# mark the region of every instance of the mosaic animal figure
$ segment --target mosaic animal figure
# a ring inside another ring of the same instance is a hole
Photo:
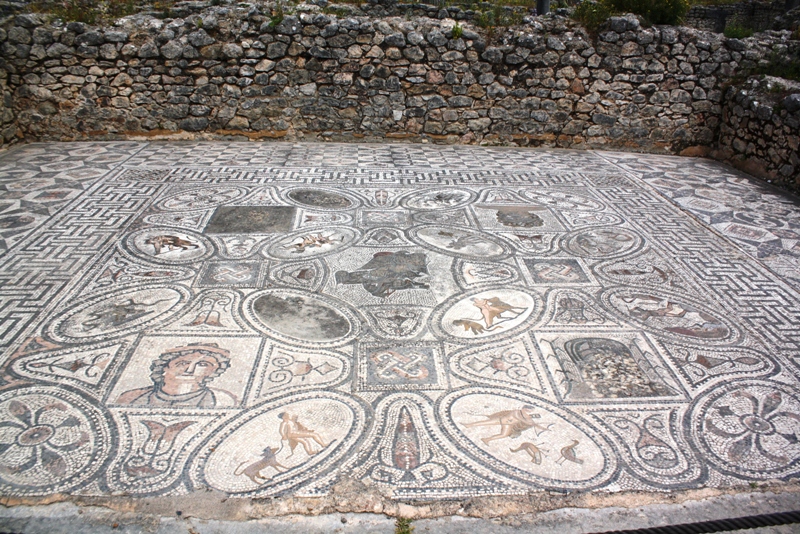
[[[579,464],[579,465],[584,463],[583,459],[578,458],[575,449],[580,442],[577,440],[572,440],[571,444],[566,446],[561,449],[561,457],[555,463],[562,464],[566,461],[570,461]]]
[[[453,325],[458,326],[462,326],[465,331],[471,331],[475,335],[479,335],[502,327],[501,325],[495,325],[489,328],[483,327],[485,326],[480,323],[472,320],[464,319],[453,320]]]
[[[152,245],[154,249],[154,255],[159,255],[165,247],[167,251],[172,251],[178,249],[183,250],[187,250],[190,248],[199,248],[199,245],[192,242],[173,235],[161,235],[148,238],[144,243],[148,245]]]
[[[338,271],[335,275],[336,283],[341,284],[361,284],[364,289],[374,296],[381,298],[386,298],[398,290],[415,289],[428,289],[429,285],[423,281],[419,281],[418,278],[425,277],[428,273],[425,254],[421,253],[412,253],[405,251],[397,252],[377,252],[370,261],[356,271]]]
[[[506,410],[483,416],[486,420],[462,424],[467,428],[486,426],[499,426],[498,434],[487,437],[481,438],[484,443],[488,444],[492,441],[507,438],[517,438],[526,430],[533,428],[538,432],[548,430],[552,424],[545,426],[537,423],[533,420],[541,417],[532,411],[535,409],[531,406],[524,406],[515,410]]]
[[[234,472],[235,476],[245,475],[258,486],[264,483],[269,479],[261,475],[261,472],[268,467],[272,467],[279,472],[289,469],[279,463],[276,455],[279,451],[279,449],[267,447],[262,451],[262,458],[252,463],[240,471],[240,469],[248,462],[242,462]]]
[[[487,327],[492,327],[493,323],[496,318],[503,320],[509,320],[515,318],[526,311],[527,307],[521,307],[513,306],[503,301],[498,296],[486,299],[473,299],[473,305],[481,310],[482,315]],[[514,314],[514,316],[508,318],[502,317],[502,314],[507,312]]]
[[[291,252],[300,254],[305,252],[307,248],[311,248],[322,247],[323,245],[336,243],[337,241],[323,235],[322,233],[314,235],[303,236],[301,242],[288,245],[286,248],[295,249]]]
[[[514,453],[522,451],[527,452],[530,456],[532,462],[538,465],[542,463],[543,454],[542,456],[543,449],[530,442],[522,442],[517,449],[508,449]]]
[[[445,247],[454,250],[460,250],[485,243],[485,242],[481,237],[473,235],[461,235],[449,234],[454,238]],[[445,232],[440,232],[440,235],[445,235]]]

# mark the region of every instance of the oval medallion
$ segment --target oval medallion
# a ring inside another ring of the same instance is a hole
[[[128,236],[126,243],[128,249],[138,256],[154,262],[165,264],[183,264],[192,263],[210,256],[213,252],[213,247],[206,238],[196,233],[185,230],[178,230],[174,228],[151,228],[138,231]]]
[[[195,210],[206,209],[222,205],[246,195],[246,190],[237,187],[229,186],[213,186],[211,187],[203,187],[182,192],[171,196],[160,202],[160,207],[169,210]]]
[[[345,227],[329,227],[322,229],[314,229],[295,233],[278,240],[268,247],[264,252],[268,256],[279,259],[302,260],[308,258],[326,255],[349,247],[359,235],[356,230]]]
[[[421,210],[437,210],[458,208],[466,205],[472,201],[476,194],[464,189],[448,188],[432,188],[408,196],[401,200],[401,205],[407,208]]]
[[[575,210],[602,211],[605,207],[602,203],[588,197],[571,193],[555,191],[529,190],[522,190],[523,196],[535,202],[560,210]]]
[[[54,322],[48,328],[50,334],[55,340],[81,342],[94,339],[103,340],[113,337],[117,337],[142,330],[157,320],[164,320],[170,314],[179,309],[179,304],[189,299],[189,292],[181,286],[150,286],[142,288],[104,293],[78,302],[70,307]]]
[[[287,197],[291,200],[301,205],[325,210],[348,209],[353,207],[357,204],[353,200],[339,193],[327,190],[315,188],[304,188],[300,189],[295,189],[288,192]]]
[[[604,228],[584,230],[572,234],[564,239],[563,246],[566,250],[580,257],[598,259],[613,257],[628,253],[641,246],[642,240],[639,236],[630,230],[614,227],[606,227]]]
[[[474,260],[489,261],[502,259],[511,254],[501,241],[485,233],[474,230],[456,227],[437,225],[413,228],[408,232],[411,240],[427,248],[432,249],[447,255]]]
[[[360,322],[355,314],[349,310],[347,305],[340,301],[318,295],[293,290],[273,289],[255,293],[246,300],[244,307],[248,318],[258,329],[279,339],[295,343],[329,344],[342,342],[352,337],[358,332]]]
[[[502,392],[486,388],[475,388],[450,394],[439,404],[440,417],[456,435],[455,442],[471,441],[469,450],[482,464],[495,466],[498,470],[516,479],[552,488],[589,488],[603,483],[612,473],[614,461],[604,440],[591,426],[576,415],[543,401],[519,394]]]
[[[447,304],[442,308],[446,310],[437,322],[442,334],[461,339],[479,339],[512,332],[540,308],[533,296],[519,290],[502,288],[485,290],[460,299],[447,308]],[[434,313],[434,317],[438,317],[438,313]]]
[[[237,494],[269,495],[284,491],[311,479],[318,479],[321,473],[337,465],[364,431],[364,411],[356,401],[333,393],[310,393],[305,395],[297,395],[247,412],[244,417],[218,432],[205,449],[212,452],[200,460],[202,467],[202,475],[208,485],[220,491]]]
[[[697,304],[687,302],[684,297],[678,297],[648,290],[613,289],[603,294],[602,301],[610,308],[655,333],[680,339],[709,342],[730,342],[738,337],[738,331],[725,320]]]

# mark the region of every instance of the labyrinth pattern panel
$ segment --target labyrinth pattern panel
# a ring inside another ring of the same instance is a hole
[[[600,489],[610,491],[715,487],[800,475],[800,261],[784,239],[780,270],[711,219],[686,214],[701,198],[760,193],[746,181],[713,183],[690,177],[680,184],[682,160],[566,152],[453,147],[203,143],[171,144],[31,145],[2,155],[3,200],[11,211],[61,164],[97,169],[47,212],[8,241],[0,263],[0,329],[3,351],[0,385],[0,494],[7,495],[179,495],[206,488],[241,497],[324,496],[342,477],[352,477],[404,500]],[[800,210],[782,199],[783,221],[797,221]],[[749,227],[765,229],[767,215],[747,219]],[[731,208],[726,228],[744,216]]]

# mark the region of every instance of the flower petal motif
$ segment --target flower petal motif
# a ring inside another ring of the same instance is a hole
[[[53,475],[58,476],[62,476],[66,474],[67,470],[67,465],[62,456],[45,446],[41,447],[41,456],[42,466]]]
[[[751,451],[753,447],[753,437],[752,433],[748,432],[738,440],[733,442],[730,446],[728,451],[728,455],[732,460],[737,461],[744,460]]]
[[[767,417],[771,413],[781,406],[783,399],[780,393],[776,391],[771,394],[766,396],[763,400],[760,413],[762,417]]]
[[[18,401],[11,401],[9,404],[8,410],[10,414],[28,426],[32,426],[31,413],[29,408],[24,404]]]

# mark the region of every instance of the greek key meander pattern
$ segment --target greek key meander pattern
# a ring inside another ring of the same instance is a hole
[[[800,209],[793,201],[709,161],[632,154],[453,147],[202,143],[118,143],[27,145],[0,154],[0,472],[0,495],[176,495],[208,487],[234,496],[323,495],[344,475],[389,490],[396,499],[435,499],[549,490],[655,490],[717,486],[796,477],[800,471],[800,234]]]

